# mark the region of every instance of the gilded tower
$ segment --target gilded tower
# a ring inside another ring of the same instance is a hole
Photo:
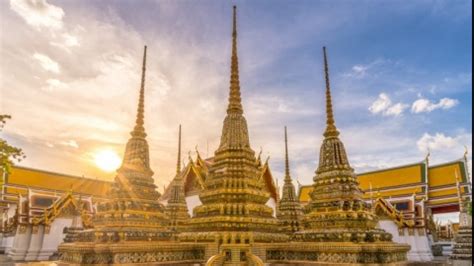
[[[305,229],[297,234],[297,238],[304,240],[316,239],[320,241],[371,242],[381,240],[391,240],[391,235],[379,229],[375,229],[377,223],[377,219],[371,208],[362,198],[362,193],[359,188],[357,178],[349,163],[343,143],[339,138],[339,132],[336,127],[332,108],[332,104],[327,56],[324,46],[324,69],[326,85],[326,128],[324,134],[324,139],[320,149],[319,165],[316,171],[310,203],[306,206]]]
[[[246,119],[243,114],[240,89],[237,50],[236,9],[234,5],[233,16],[232,49],[231,62],[230,89],[227,114],[224,120],[220,144],[215,152],[214,163],[210,168],[206,183],[206,189],[200,195],[202,205],[195,208],[186,233],[180,235],[180,240],[193,241],[209,241],[221,244],[250,244],[256,242],[264,242],[283,241],[288,239],[287,235],[278,233],[278,220],[274,217],[272,208],[266,205],[270,196],[259,180],[260,173],[254,151],[250,147],[249,137]]]
[[[173,230],[173,231],[177,232],[182,225],[190,218],[185,198],[184,187],[184,183],[182,179],[181,172],[181,125],[179,125],[178,142],[178,150],[176,170],[176,175],[171,185],[171,195],[168,201],[167,200],[166,212],[168,215],[170,222],[170,226]]]
[[[294,187],[290,173],[289,161],[288,142],[287,130],[286,125],[284,129],[285,145],[285,172],[284,183],[282,191],[282,196],[278,203],[277,210],[277,217],[281,222],[284,228],[288,233],[292,233],[298,231],[303,217],[303,210],[301,205],[296,194],[295,187]]]
[[[145,45],[137,114],[134,128],[126,145],[125,152],[122,164],[118,170],[109,200],[99,204],[93,220],[94,229],[82,230],[71,243],[64,243],[59,246],[59,253],[62,264],[101,264],[144,263],[194,260],[202,258],[204,253],[202,249],[191,245],[180,245],[171,241],[172,233],[169,226],[169,219],[165,212],[165,207],[157,201],[161,194],[156,189],[153,178],[153,172],[150,167],[149,156],[149,150],[144,125],[144,97],[146,62],[146,47]]]
[[[153,172],[150,167],[149,156],[149,150],[144,125],[144,97],[147,47],[145,46],[144,50],[138,106],[135,125],[130,138],[126,145],[123,161],[121,167],[117,170],[117,174],[113,187],[110,201],[98,205],[98,211],[94,218],[94,224],[95,228],[102,228],[106,231],[112,230],[117,237],[122,238],[135,238],[139,239],[140,237],[167,238],[167,233],[164,233],[164,229],[167,224],[167,218],[164,212],[164,206],[158,203],[158,199],[161,195],[156,189],[153,178]],[[129,227],[129,235],[122,230],[124,226]],[[114,228],[121,228],[118,231]],[[147,227],[147,231],[142,229]]]

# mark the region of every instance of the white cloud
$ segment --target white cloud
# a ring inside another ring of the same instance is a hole
[[[397,116],[403,113],[403,112],[408,106],[408,105],[401,103],[397,103],[397,104],[390,106],[384,113],[384,115],[389,116]]]
[[[363,65],[356,65],[352,67],[353,74],[356,76],[361,77],[365,76],[368,69],[368,67]]]
[[[64,141],[60,142],[60,144],[71,147],[76,148],[76,149],[80,147],[79,146],[78,143],[74,140],[67,140],[69,141]]]
[[[384,93],[382,93],[378,96],[380,97],[375,101],[373,103],[369,108],[369,111],[375,114],[381,113],[382,112],[389,108],[391,104],[391,101],[388,95]]]
[[[369,63],[364,65],[362,64],[358,64],[354,65],[348,73],[343,74],[343,76],[351,78],[363,78],[369,76],[369,74],[373,75],[377,75],[380,71],[384,71],[383,70],[383,66],[388,63],[391,63],[390,60],[382,59],[384,58],[379,58]],[[381,66],[382,68],[381,70],[380,68]],[[371,73],[368,72],[370,71]]]
[[[29,25],[33,26],[36,30],[41,30],[41,28],[46,28],[56,30],[63,28],[63,22],[64,12],[62,8],[50,4],[45,0],[10,0],[10,8],[25,20]]]
[[[64,89],[68,87],[69,86],[65,83],[57,79],[50,79],[46,80],[46,82],[47,86],[41,88],[44,90],[51,91],[52,91],[56,89]]]
[[[392,102],[390,98],[387,94],[383,93],[381,93],[378,98],[379,99],[375,100],[369,108],[369,111],[374,114],[381,114],[385,116],[397,116],[401,115],[408,106],[408,105],[401,103],[392,104]]]
[[[33,58],[38,61],[41,66],[44,70],[58,74],[60,71],[60,67],[58,63],[46,55],[38,53],[34,53]]]
[[[445,109],[443,110],[449,109],[455,106],[459,103],[459,101],[455,99],[445,98],[440,99],[439,103],[434,103],[427,99],[423,98],[417,100],[412,104],[411,111],[413,113],[417,113],[430,112],[437,109]]]
[[[449,136],[446,136],[442,133],[436,133],[435,135],[431,135],[428,133],[424,133],[424,134],[417,142],[418,149],[423,152],[425,152],[428,150],[436,150],[449,149],[454,147],[459,144],[458,142],[458,138],[454,138]]]

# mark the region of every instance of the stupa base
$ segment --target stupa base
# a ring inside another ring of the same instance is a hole
[[[307,264],[342,265],[346,264],[355,265],[381,265],[405,265],[407,258],[407,253],[410,248],[408,245],[389,242],[363,243],[343,242],[292,242],[283,244],[277,243],[268,245],[267,247],[263,247],[266,251],[264,261],[271,264],[280,264],[303,265]]]
[[[116,243],[99,243],[87,242],[63,243],[58,247],[60,261],[58,265],[119,265],[123,264],[152,265],[192,265],[205,262],[204,253],[205,255],[205,245],[200,244],[175,242],[165,241],[161,242],[153,241],[125,241]]]

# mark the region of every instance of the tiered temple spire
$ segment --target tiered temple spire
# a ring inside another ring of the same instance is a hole
[[[328,137],[332,136],[336,137],[340,134],[339,133],[336,127],[333,113],[332,102],[330,86],[329,74],[329,70],[326,49],[326,47],[323,47],[324,63],[325,85],[326,83],[326,129],[323,136]]]
[[[243,113],[243,108],[241,102],[240,84],[239,77],[238,59],[237,52],[237,33],[236,10],[236,5],[233,8],[233,20],[232,43],[231,68],[230,90],[229,97],[229,104],[227,109],[227,113],[230,114],[232,113],[241,114]]]
[[[169,200],[166,207],[167,213],[170,220],[170,225],[173,230],[176,231],[182,226],[186,223],[186,221],[190,218],[185,198],[184,185],[184,181],[182,177],[181,168],[181,125],[179,125],[178,142],[178,149],[177,158],[176,173],[175,177],[172,183],[171,192],[171,196]]]
[[[139,101],[137,111],[136,119],[136,123],[134,128],[131,134],[134,137],[138,137],[145,138],[146,136],[144,125],[144,96],[145,82],[146,66],[146,62],[147,46],[145,46],[144,49],[142,68],[141,81],[140,89],[139,94]]]
[[[369,205],[362,198],[362,193],[358,186],[357,177],[349,164],[343,143],[338,137],[339,133],[335,125],[335,120],[333,115],[328,62],[325,46],[323,47],[326,103],[326,126],[323,143],[321,144],[319,165],[316,171],[310,203],[306,206],[305,229],[296,234],[297,238],[304,241],[313,240],[334,242],[365,242],[390,241],[392,235],[376,228],[377,220]]]
[[[83,231],[79,233],[75,242],[71,243],[66,243],[60,246],[62,260],[80,264],[103,264],[124,263],[128,258],[128,254],[114,255],[109,247],[112,243],[119,249],[119,247],[138,250],[142,249],[144,241],[167,241],[171,239],[172,235],[168,228],[169,222],[163,205],[158,202],[160,194],[156,189],[153,178],[153,172],[150,168],[149,161],[149,150],[144,127],[144,93],[146,62],[146,45],[144,50],[141,81],[136,121],[135,126],[127,143],[122,164],[117,173],[110,197],[107,201],[99,203],[97,207],[97,212],[93,219],[94,228]]]
[[[272,208],[266,205],[270,195],[264,188],[264,183],[259,180],[261,173],[255,153],[250,147],[247,123],[244,117],[241,101],[237,51],[237,33],[236,6],[233,10],[232,48],[229,102],[228,103],[227,114],[224,120],[220,145],[215,152],[214,163],[209,170],[209,174],[205,182],[207,189],[200,194],[202,205],[197,207],[193,211],[194,215],[189,222],[188,232],[180,234],[181,241],[217,242],[223,244],[245,244],[257,242],[273,242],[286,241],[288,236],[278,232],[278,220],[274,217]],[[241,254],[232,252],[232,262],[239,262]]]
[[[281,200],[278,203],[277,217],[281,222],[283,226],[287,232],[292,233],[299,230],[300,228],[301,221],[303,217],[303,211],[300,203],[296,195],[295,187],[294,187],[290,173],[289,159],[288,144],[287,129],[285,125],[284,131],[285,143],[285,173],[284,182]]]

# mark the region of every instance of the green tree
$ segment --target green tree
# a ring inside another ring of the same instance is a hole
[[[19,162],[26,157],[22,149],[13,146],[8,144],[8,143],[5,139],[1,138],[0,139],[0,170],[2,170],[9,174],[10,170],[10,169],[14,162]],[[11,115],[0,115],[0,132],[2,131],[6,123],[7,119],[11,119]]]

